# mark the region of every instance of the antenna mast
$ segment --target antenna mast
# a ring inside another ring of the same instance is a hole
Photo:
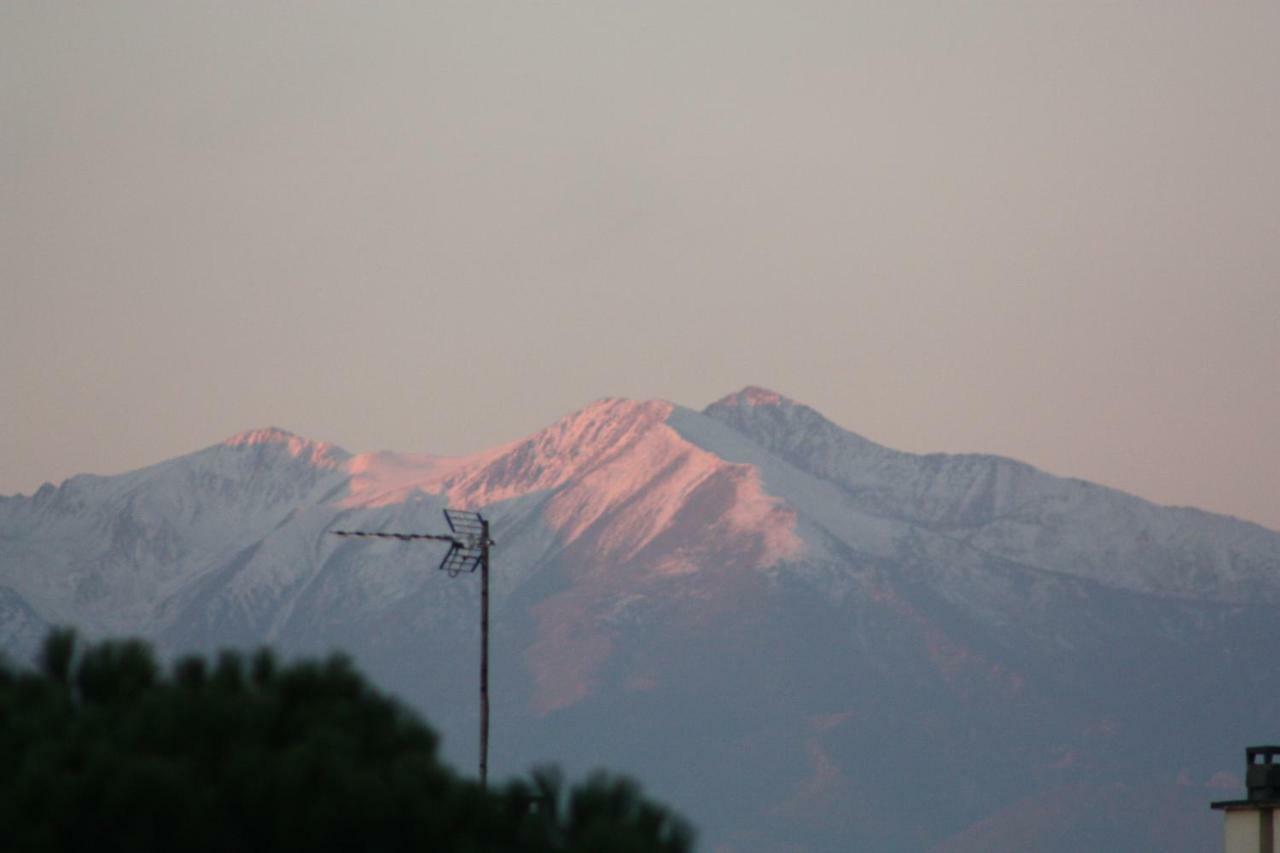
[[[402,533],[379,531],[339,530],[330,531],[334,536],[391,539],[405,542],[425,540],[447,542],[451,545],[438,567],[452,577],[480,569],[481,581],[481,641],[480,676],[479,777],[482,789],[487,788],[487,766],[489,715],[488,677],[489,639],[489,584],[490,550],[493,543],[489,534],[489,522],[476,512],[445,509],[444,514],[451,534]]]

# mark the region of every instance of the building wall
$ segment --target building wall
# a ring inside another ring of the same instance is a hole
[[[1225,817],[1225,853],[1259,853],[1267,848],[1262,847],[1260,834],[1261,824],[1261,812],[1253,809],[1226,810]],[[1280,853],[1280,816],[1273,813],[1271,845],[1269,849],[1272,853]]]

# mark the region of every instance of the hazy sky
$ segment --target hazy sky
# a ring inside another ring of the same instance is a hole
[[[697,408],[748,383],[769,386],[884,444],[914,451],[992,451],[1170,503],[1190,504],[1280,526],[1280,2],[1251,2],[749,2],[546,0],[385,3],[10,3],[0,5],[0,493],[25,492],[80,471],[114,473],[197,449],[249,427],[274,424],[349,448],[462,453],[519,437],[601,396],[660,397]]]

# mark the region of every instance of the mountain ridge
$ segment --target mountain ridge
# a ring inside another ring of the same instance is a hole
[[[327,441],[311,438],[277,426],[256,427],[243,430],[209,446],[146,466],[117,474],[75,474],[59,483],[46,482],[30,495],[23,493],[0,495],[0,501],[33,498],[38,494],[56,491],[69,482],[115,480],[220,448],[255,448],[261,446],[284,446],[293,457],[312,458],[325,467],[382,456],[414,458],[451,463],[492,456],[501,451],[533,442],[548,432],[602,407],[664,407],[670,410],[686,410],[683,406],[658,399],[640,401],[616,397],[604,397],[523,438],[510,441],[482,451],[454,456],[414,451],[377,450],[354,453]],[[1253,526],[1274,534],[1280,533],[1259,522],[1226,513],[1212,511],[1189,505],[1163,504],[1120,488],[1102,485],[1069,475],[1052,474],[1030,463],[999,454],[968,452],[915,452],[898,450],[874,441],[829,420],[815,409],[770,389],[755,385],[747,385],[708,404],[701,413],[741,430],[744,421],[726,413],[735,410],[777,410],[788,413],[797,412],[804,419],[820,425],[832,435],[844,438],[856,447],[872,449],[890,456],[920,460],[948,460],[983,461],[1014,466],[1061,480],[1075,482],[1129,497],[1162,509],[1183,510]],[[760,438],[759,429],[748,428],[743,432],[757,442]],[[789,449],[760,442],[767,449],[786,453]]]
[[[493,584],[495,748],[500,773],[551,758],[583,771],[600,762],[632,772],[689,810],[724,850],[845,850],[855,841],[876,850],[977,849],[994,837],[1037,837],[1053,851],[1052,793],[1118,784],[1128,791],[1186,776],[1161,803],[1181,802],[1232,767],[1215,757],[1280,719],[1280,685],[1266,651],[1280,641],[1273,605],[1280,600],[1280,534],[1222,516],[1158,506],[1131,495],[1051,475],[1005,457],[906,453],[879,445],[774,392],[750,385],[697,411],[664,401],[599,400],[522,439],[460,458],[384,451],[356,454],[276,428],[249,430],[202,450],[115,477],[75,477],[31,496],[0,500],[0,641],[10,657],[29,657],[45,625],[74,622],[90,634],[141,633],[168,654],[271,642],[290,655],[346,648],[384,685],[425,710],[442,729],[452,761],[471,762],[473,720],[476,584],[435,573],[438,548],[334,538],[333,529],[438,531],[444,506],[484,510],[497,538]],[[933,801],[933,815],[904,835],[907,802]],[[1089,826],[1092,797],[1071,794],[1071,820]],[[1170,850],[1163,838],[1115,850]],[[1202,820],[1179,853],[1208,837]]]

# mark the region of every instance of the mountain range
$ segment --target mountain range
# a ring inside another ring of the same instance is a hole
[[[697,411],[662,401],[601,400],[523,440],[465,457],[385,452],[356,454],[277,429],[247,431],[213,447],[120,476],[80,476],[0,501],[0,650],[28,660],[50,625],[73,624],[90,636],[143,635],[167,655],[268,643],[293,655],[344,649],[381,685],[417,707],[443,732],[446,755],[463,769],[475,763],[479,584],[437,572],[438,543],[353,540],[330,535],[336,529],[442,532],[444,507],[480,510],[494,535],[491,772],[498,777],[552,760],[577,773],[599,765],[630,773],[701,827],[701,849],[719,851],[1195,851],[1217,848],[1220,818],[1206,806],[1242,788],[1237,758],[1248,743],[1275,741],[1280,727],[1280,532],[1190,508],[1172,508],[994,455],[911,454],[881,446],[772,391],[748,387]]]

